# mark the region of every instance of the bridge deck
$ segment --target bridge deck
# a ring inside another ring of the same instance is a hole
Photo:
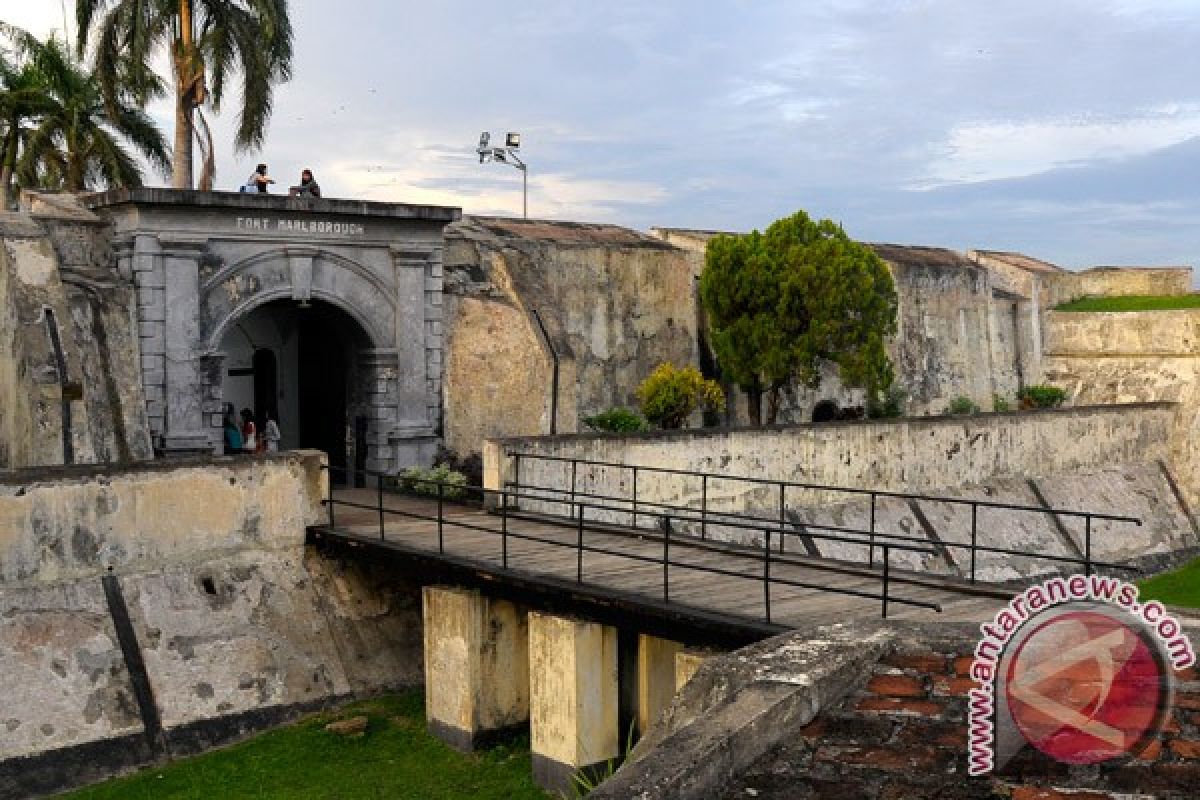
[[[584,546],[609,552],[584,552],[582,583],[578,583],[577,530],[573,521],[508,514],[507,570],[502,563],[501,516],[447,502],[443,511],[443,551],[439,552],[437,522],[392,514],[398,512],[437,518],[437,501],[385,492],[384,536],[381,541],[376,491],[367,488],[337,491],[335,499],[372,507],[368,509],[336,505],[334,526],[322,525],[311,529],[315,537],[391,552],[402,557],[423,556],[467,565],[500,583],[513,578],[571,586],[574,593],[614,596],[660,609],[668,603],[676,616],[719,617],[763,628],[765,599],[761,550],[675,536],[670,541],[669,600],[664,604],[662,563],[662,536],[652,531],[588,525],[584,533]],[[815,623],[881,617],[880,600],[788,585],[785,580],[876,595],[881,591],[879,571],[790,554],[770,559],[771,627],[788,628]],[[888,618],[979,621],[989,617],[1005,602],[1001,593],[974,593],[940,579],[892,570]],[[943,612],[900,604],[901,598],[940,604]],[[733,574],[714,574],[689,567],[719,569]],[[531,542],[520,535],[546,540]]]

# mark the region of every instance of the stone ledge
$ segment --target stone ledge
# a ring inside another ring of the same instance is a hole
[[[450,223],[461,218],[461,209],[454,207],[376,202],[330,198],[302,198],[279,195],[232,192],[209,192],[155,188],[120,189],[83,196],[81,200],[89,209],[97,209],[130,204],[187,207],[245,209],[261,211],[305,212],[391,219],[417,219]]]

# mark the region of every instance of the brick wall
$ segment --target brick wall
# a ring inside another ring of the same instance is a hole
[[[974,684],[968,676],[973,641],[961,645],[934,650],[906,645],[882,659],[862,688],[800,730],[799,734],[769,753],[727,787],[724,798],[823,798],[877,800],[912,800],[916,798],[1007,798],[1011,800],[1130,800],[1134,798],[1192,798],[1200,796],[1200,677],[1194,669],[1178,673],[1175,707],[1163,731],[1138,754],[1124,762],[1080,768],[1057,762],[1028,747],[997,775],[975,778],[967,776],[967,694]]]

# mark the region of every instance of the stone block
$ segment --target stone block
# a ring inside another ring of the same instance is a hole
[[[529,612],[530,725],[533,768],[535,781],[550,792],[570,792],[574,776],[579,771],[597,770],[619,755],[617,630],[611,627],[545,613]]]
[[[139,346],[144,359],[149,356],[160,356],[165,355],[165,340],[161,337],[156,336],[154,337],[144,337],[139,339]]]
[[[676,692],[676,659],[683,649],[681,643],[639,633],[637,653],[637,725],[639,732],[645,732],[655,720],[670,703]]]
[[[490,598],[477,591],[448,587],[428,586],[423,589],[424,644],[426,679],[426,714],[430,732],[457,749],[472,750],[488,739],[525,723],[529,716],[529,691],[528,628],[525,613],[511,602]]]

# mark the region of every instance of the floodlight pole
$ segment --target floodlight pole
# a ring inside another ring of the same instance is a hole
[[[479,155],[481,164],[487,161],[493,161],[510,165],[522,172],[523,219],[527,219],[527,179],[528,171],[526,163],[522,161],[516,152],[516,147],[511,146],[499,147],[489,147],[490,134],[486,132],[481,135],[479,146],[476,151]],[[515,144],[519,148],[519,138]]]

